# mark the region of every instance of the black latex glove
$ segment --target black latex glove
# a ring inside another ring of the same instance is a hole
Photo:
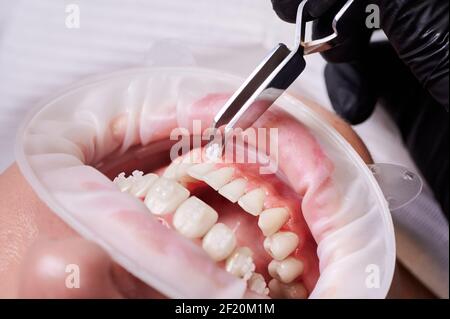
[[[449,105],[448,90],[449,83],[448,28],[448,19],[449,1],[443,0],[356,0],[349,14],[354,16],[347,41],[337,48],[326,52],[323,55],[327,61],[336,62],[344,62],[353,61],[369,56],[368,47],[371,31],[365,25],[365,18],[369,15],[365,11],[367,4],[377,4],[380,9],[381,26],[398,56],[408,67],[423,87],[428,90],[437,102],[448,110]],[[351,123],[356,124],[366,119],[371,113],[377,98],[370,90],[369,78],[360,74],[357,66],[352,67],[348,66],[347,70],[356,80],[348,78],[346,83],[328,81],[328,88],[332,103],[337,112]],[[319,37],[326,33],[328,20],[322,18],[329,14],[334,14],[347,0],[310,0],[305,8],[312,18],[319,18],[313,29],[313,37]],[[284,21],[295,22],[297,8],[301,0],[272,0],[273,8]],[[342,74],[343,70],[334,70],[332,65],[327,70],[327,75],[338,73]],[[376,57],[371,63],[376,64],[381,63]],[[359,82],[356,88],[352,86],[355,81]]]

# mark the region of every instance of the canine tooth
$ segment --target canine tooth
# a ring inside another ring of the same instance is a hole
[[[132,183],[130,179],[126,177],[125,178],[125,173],[121,172],[113,181],[113,183],[117,185],[121,192],[125,192],[129,190],[132,186]]]
[[[218,215],[216,211],[208,205],[196,197],[192,196],[182,203],[177,209],[174,215],[173,222],[174,228],[180,233],[186,237],[191,239],[203,237],[208,231],[218,220]]]
[[[153,214],[158,215],[163,215],[171,213],[175,211],[179,205],[189,197],[189,191],[181,185],[174,181],[170,179],[165,178],[161,177],[152,186],[148,192],[145,198],[145,203],[148,208]]]
[[[269,294],[269,290],[266,283],[264,278],[261,274],[257,273],[254,273],[251,277],[248,282],[248,286],[250,290],[258,294],[263,295],[267,295]]]
[[[265,192],[262,188],[258,188],[251,191],[244,195],[238,200],[238,204],[247,212],[255,216],[257,216],[262,212],[264,205],[265,196]]]
[[[214,163],[201,163],[190,167],[187,169],[187,173],[192,177],[198,180],[202,180],[204,176],[210,172],[214,169],[215,165]]]
[[[290,283],[303,273],[304,265],[301,261],[293,257],[289,257],[282,261],[272,260],[268,266],[269,273],[272,277],[277,279],[284,283]]]
[[[246,247],[240,247],[235,250],[232,255],[227,258],[226,265],[226,269],[228,272],[245,280],[249,280],[255,270],[255,265],[252,258],[253,254],[250,248]]]
[[[291,232],[278,232],[268,237],[264,241],[264,247],[267,252],[275,259],[280,261],[284,259],[290,255],[295,250],[299,243],[299,238],[295,233]]]
[[[299,283],[285,284],[282,283],[276,279],[272,279],[269,283],[270,296],[273,298],[299,299],[307,299],[308,293],[306,289],[303,284]]]
[[[203,181],[213,188],[213,189],[217,191],[220,188],[225,185],[232,180],[234,173],[234,169],[230,167],[224,167],[217,170],[214,170],[210,172],[203,177]]]
[[[243,194],[244,196],[246,186],[247,184],[246,180],[244,178],[240,178],[235,180],[234,180],[219,189],[219,194],[226,198],[233,203],[236,203]]]
[[[233,232],[230,228],[225,225],[221,223],[217,223],[208,232],[203,239],[202,245],[203,249],[207,252],[210,257],[216,261],[221,261],[227,258],[231,254],[234,249],[236,245],[236,240],[235,236]]]
[[[129,193],[137,197],[141,197],[145,196],[151,187],[156,181],[158,179],[158,175],[149,173],[143,176],[138,176],[134,177],[133,185],[129,191]]]
[[[285,208],[274,208],[268,209],[263,211],[259,216],[258,225],[262,231],[265,236],[269,236],[275,233],[288,221],[289,217],[289,211]]]

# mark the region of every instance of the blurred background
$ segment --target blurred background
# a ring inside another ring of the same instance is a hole
[[[0,0],[0,173],[14,161],[14,140],[17,129],[27,112],[37,104],[77,81],[91,76],[124,69],[156,65],[160,66],[195,65],[246,77],[269,51],[280,41],[290,45],[294,42],[294,27],[278,19],[272,9],[270,0],[99,0]],[[429,190],[426,186],[419,198],[404,208],[393,213],[396,229],[399,261],[428,289],[437,296],[448,298],[449,245],[448,236],[448,224]],[[383,108],[378,108],[369,120],[355,128],[368,146],[376,162],[400,164],[418,172],[403,143],[397,129]],[[290,90],[331,109],[324,82],[323,71],[325,63],[319,55],[307,57],[307,69]]]

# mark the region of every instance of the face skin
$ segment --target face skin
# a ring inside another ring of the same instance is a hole
[[[82,238],[61,220],[39,199],[23,177],[15,163],[0,176],[0,283],[0,297],[5,298],[159,298],[163,296],[130,274],[118,265],[97,245]],[[304,101],[312,109],[339,131],[357,151],[366,163],[372,162],[369,152],[362,142],[350,126],[333,114],[308,101]],[[401,285],[394,284],[391,297],[428,297],[429,293],[413,279],[403,268],[399,268],[395,277]],[[65,283],[69,273],[65,271],[68,264],[75,264],[79,266],[80,276],[80,289],[67,289]]]

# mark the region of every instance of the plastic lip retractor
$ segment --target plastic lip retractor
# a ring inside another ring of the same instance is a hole
[[[294,46],[292,51],[283,43],[276,46],[265,58],[251,74],[248,78],[219,111],[214,118],[210,142],[220,146],[223,152],[227,134],[235,128],[246,129],[252,125],[280,96],[298,77],[306,67],[304,55],[326,51],[336,46],[341,41],[338,30],[338,23],[355,0],[349,0],[335,16],[332,23],[333,33],[326,37],[320,39],[308,41],[305,40],[307,14],[304,9],[308,0],[300,2],[297,13],[296,30]],[[218,134],[218,130],[225,125],[224,134]]]

